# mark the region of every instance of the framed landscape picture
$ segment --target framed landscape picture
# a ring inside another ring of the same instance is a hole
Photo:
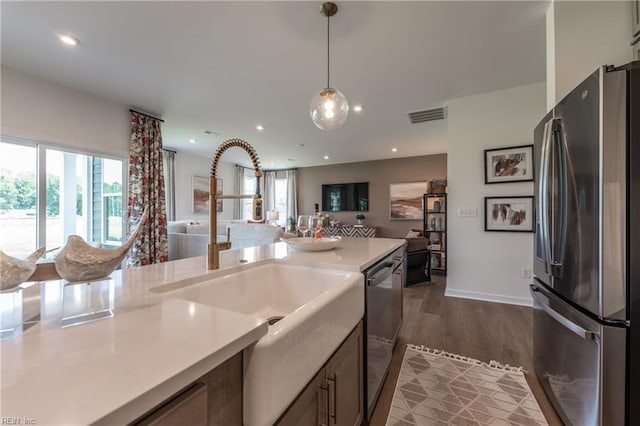
[[[518,232],[533,232],[534,213],[533,210],[533,196],[517,196],[513,197],[485,197],[485,231]]]
[[[426,191],[427,184],[425,180],[422,182],[417,182],[390,184],[390,220],[422,220],[423,216],[423,195]]]
[[[485,171],[485,184],[516,182],[529,181],[533,181],[534,177],[533,154],[533,144],[506,148],[489,149],[484,151]]]
[[[201,214],[205,214],[209,212],[209,185],[210,179],[209,177],[197,176],[192,176],[193,200],[193,213]],[[222,190],[223,180],[219,178],[217,180],[217,194],[222,196]],[[220,213],[223,211],[223,200],[218,200],[216,204],[217,212]]]

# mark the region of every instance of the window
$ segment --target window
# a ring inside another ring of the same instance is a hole
[[[43,245],[52,250],[65,244],[69,235],[76,234],[88,241],[111,247],[122,245],[123,237],[123,203],[124,161],[77,153],[34,143],[20,144],[2,141],[0,145],[0,227],[0,247],[12,255],[25,255]],[[44,189],[40,190],[39,181]]]
[[[37,179],[37,147],[11,144],[0,142],[0,249],[11,255],[27,255],[36,249],[37,241],[36,195]]]
[[[255,171],[251,169],[244,168],[243,189],[243,194],[251,195],[255,194],[256,182]],[[241,209],[242,215],[241,219],[245,220],[249,220],[253,218],[253,199],[248,198],[246,199],[241,199]]]
[[[275,185],[275,192],[274,196],[275,202],[275,210],[279,212],[278,226],[285,226],[287,219],[287,185],[288,183],[286,178],[278,178],[276,174]]]

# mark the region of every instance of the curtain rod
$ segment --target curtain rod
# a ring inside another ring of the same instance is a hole
[[[286,169],[260,169],[264,172],[270,172],[285,171],[296,170],[299,168],[288,168]],[[242,165],[236,164],[235,163],[235,167],[253,170],[255,170],[251,167],[247,167]]]
[[[135,113],[142,115],[158,120],[163,123],[164,123],[164,120],[160,118],[154,116],[137,110],[131,109],[129,109],[130,112]]]
[[[161,148],[165,151],[172,152],[172,153],[177,154],[177,151],[169,149],[163,148]]]

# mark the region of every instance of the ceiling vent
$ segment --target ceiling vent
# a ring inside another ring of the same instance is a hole
[[[432,121],[446,119],[446,107],[441,107],[432,109],[419,111],[408,113],[409,118],[411,123],[414,124]]]

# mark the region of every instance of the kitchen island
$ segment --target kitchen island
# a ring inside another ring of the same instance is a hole
[[[290,251],[285,243],[221,252],[221,269],[207,272],[204,256],[113,272],[108,283],[111,317],[62,328],[63,311],[70,306],[96,297],[90,293],[93,285],[75,284],[71,292],[63,281],[52,281],[40,284],[41,321],[18,337],[0,342],[1,370],[1,397],[0,416],[7,418],[31,419],[38,424],[123,424],[133,421],[205,374],[256,342],[268,332],[268,325],[263,319],[175,297],[171,291],[210,279],[227,276],[263,263],[275,262],[324,269],[362,271],[404,244],[404,240],[345,238],[336,250],[314,253]]]

